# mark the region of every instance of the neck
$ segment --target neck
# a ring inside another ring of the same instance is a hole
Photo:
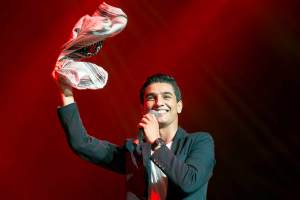
[[[171,142],[175,136],[176,133],[178,128],[178,123],[173,123],[175,124],[164,127],[160,128],[160,130],[159,130],[161,138],[167,143]]]

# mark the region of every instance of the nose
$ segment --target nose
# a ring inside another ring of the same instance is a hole
[[[158,106],[158,107],[163,105],[164,103],[164,99],[159,95],[158,97],[157,95],[155,102],[156,106]]]

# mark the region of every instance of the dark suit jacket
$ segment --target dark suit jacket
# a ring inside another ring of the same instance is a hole
[[[208,182],[212,174],[215,163],[214,152],[214,146],[212,137],[207,133],[203,132],[199,132],[191,134],[187,134],[182,128],[178,128],[170,150],[167,146],[163,146],[157,150],[151,155],[151,145],[143,141],[140,145],[132,139],[126,140],[123,146],[118,146],[104,140],[100,140],[88,135],[81,121],[77,105],[74,103],[58,109],[58,114],[62,125],[64,129],[70,146],[73,151],[81,157],[93,163],[122,174],[126,175],[127,185],[127,199],[133,200],[138,199],[147,199],[148,187],[150,183],[150,159],[165,173],[168,178],[167,200],[205,200],[207,190]]]

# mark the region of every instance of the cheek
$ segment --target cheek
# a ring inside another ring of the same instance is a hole
[[[145,102],[144,105],[144,109],[147,110],[151,109],[153,106],[153,102],[149,101],[147,102]]]
[[[167,105],[172,108],[175,109],[177,109],[177,105],[176,101],[168,101],[170,102],[166,102],[166,106]]]

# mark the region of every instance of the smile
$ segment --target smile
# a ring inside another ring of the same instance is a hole
[[[158,110],[155,112],[158,112],[160,114],[169,112],[169,110]]]

